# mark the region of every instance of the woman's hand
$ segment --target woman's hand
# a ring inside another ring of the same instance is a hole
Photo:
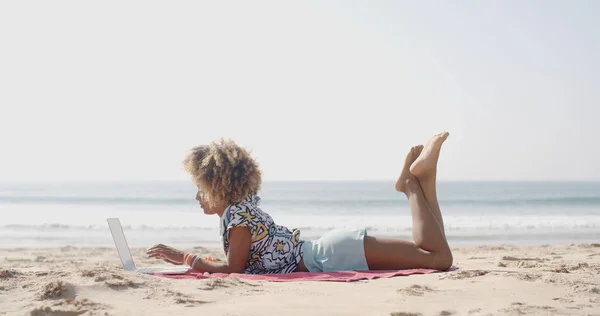
[[[173,264],[180,265],[184,263],[183,261],[184,257],[184,252],[178,250],[168,246],[162,244],[158,244],[148,249],[146,253],[147,253],[149,257],[161,259],[161,258],[165,261]]]

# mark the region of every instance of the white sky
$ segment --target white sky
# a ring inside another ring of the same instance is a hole
[[[409,146],[426,140],[432,134],[447,129],[451,135],[441,154],[440,180],[600,180],[600,129],[597,119],[600,114],[600,2],[592,1],[223,1],[1,1],[0,6],[0,180],[186,180],[180,161],[190,147],[226,136],[251,149],[263,168],[265,180],[394,180]]]

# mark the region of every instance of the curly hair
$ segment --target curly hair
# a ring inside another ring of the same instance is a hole
[[[250,194],[257,194],[261,187],[262,179],[258,163],[251,157],[249,151],[240,147],[232,140],[221,140],[213,142],[207,145],[201,145],[193,148],[183,161],[184,168],[191,175],[194,182],[205,195],[208,204],[213,207],[218,206],[225,206],[234,203],[243,201]]]

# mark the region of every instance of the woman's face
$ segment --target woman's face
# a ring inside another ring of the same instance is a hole
[[[196,195],[196,199],[199,203],[205,214],[210,215],[217,214],[218,212],[218,208],[212,207],[208,204],[206,198],[205,200],[205,195],[199,188]]]

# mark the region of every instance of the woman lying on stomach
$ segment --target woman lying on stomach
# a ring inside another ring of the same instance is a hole
[[[394,188],[407,196],[413,219],[413,241],[374,237],[367,234],[365,229],[354,230],[342,229],[330,231],[317,240],[303,240],[298,229],[291,230],[274,222],[271,216],[259,207],[260,199],[257,194],[261,186],[261,172],[258,165],[248,152],[231,141],[221,141],[195,147],[184,160],[184,165],[198,188],[196,199],[206,215],[219,215],[224,251],[227,257],[226,262],[212,262],[161,244],[152,247],[146,252],[150,257],[161,258],[170,263],[190,265],[195,271],[215,273],[246,273],[253,274],[307,272],[325,272],[355,270],[380,270],[424,268],[446,270],[452,265],[453,257],[445,236],[444,227],[436,192],[437,161],[441,147],[449,134],[445,132],[436,135],[425,144],[413,147],[408,152],[400,175]]]

